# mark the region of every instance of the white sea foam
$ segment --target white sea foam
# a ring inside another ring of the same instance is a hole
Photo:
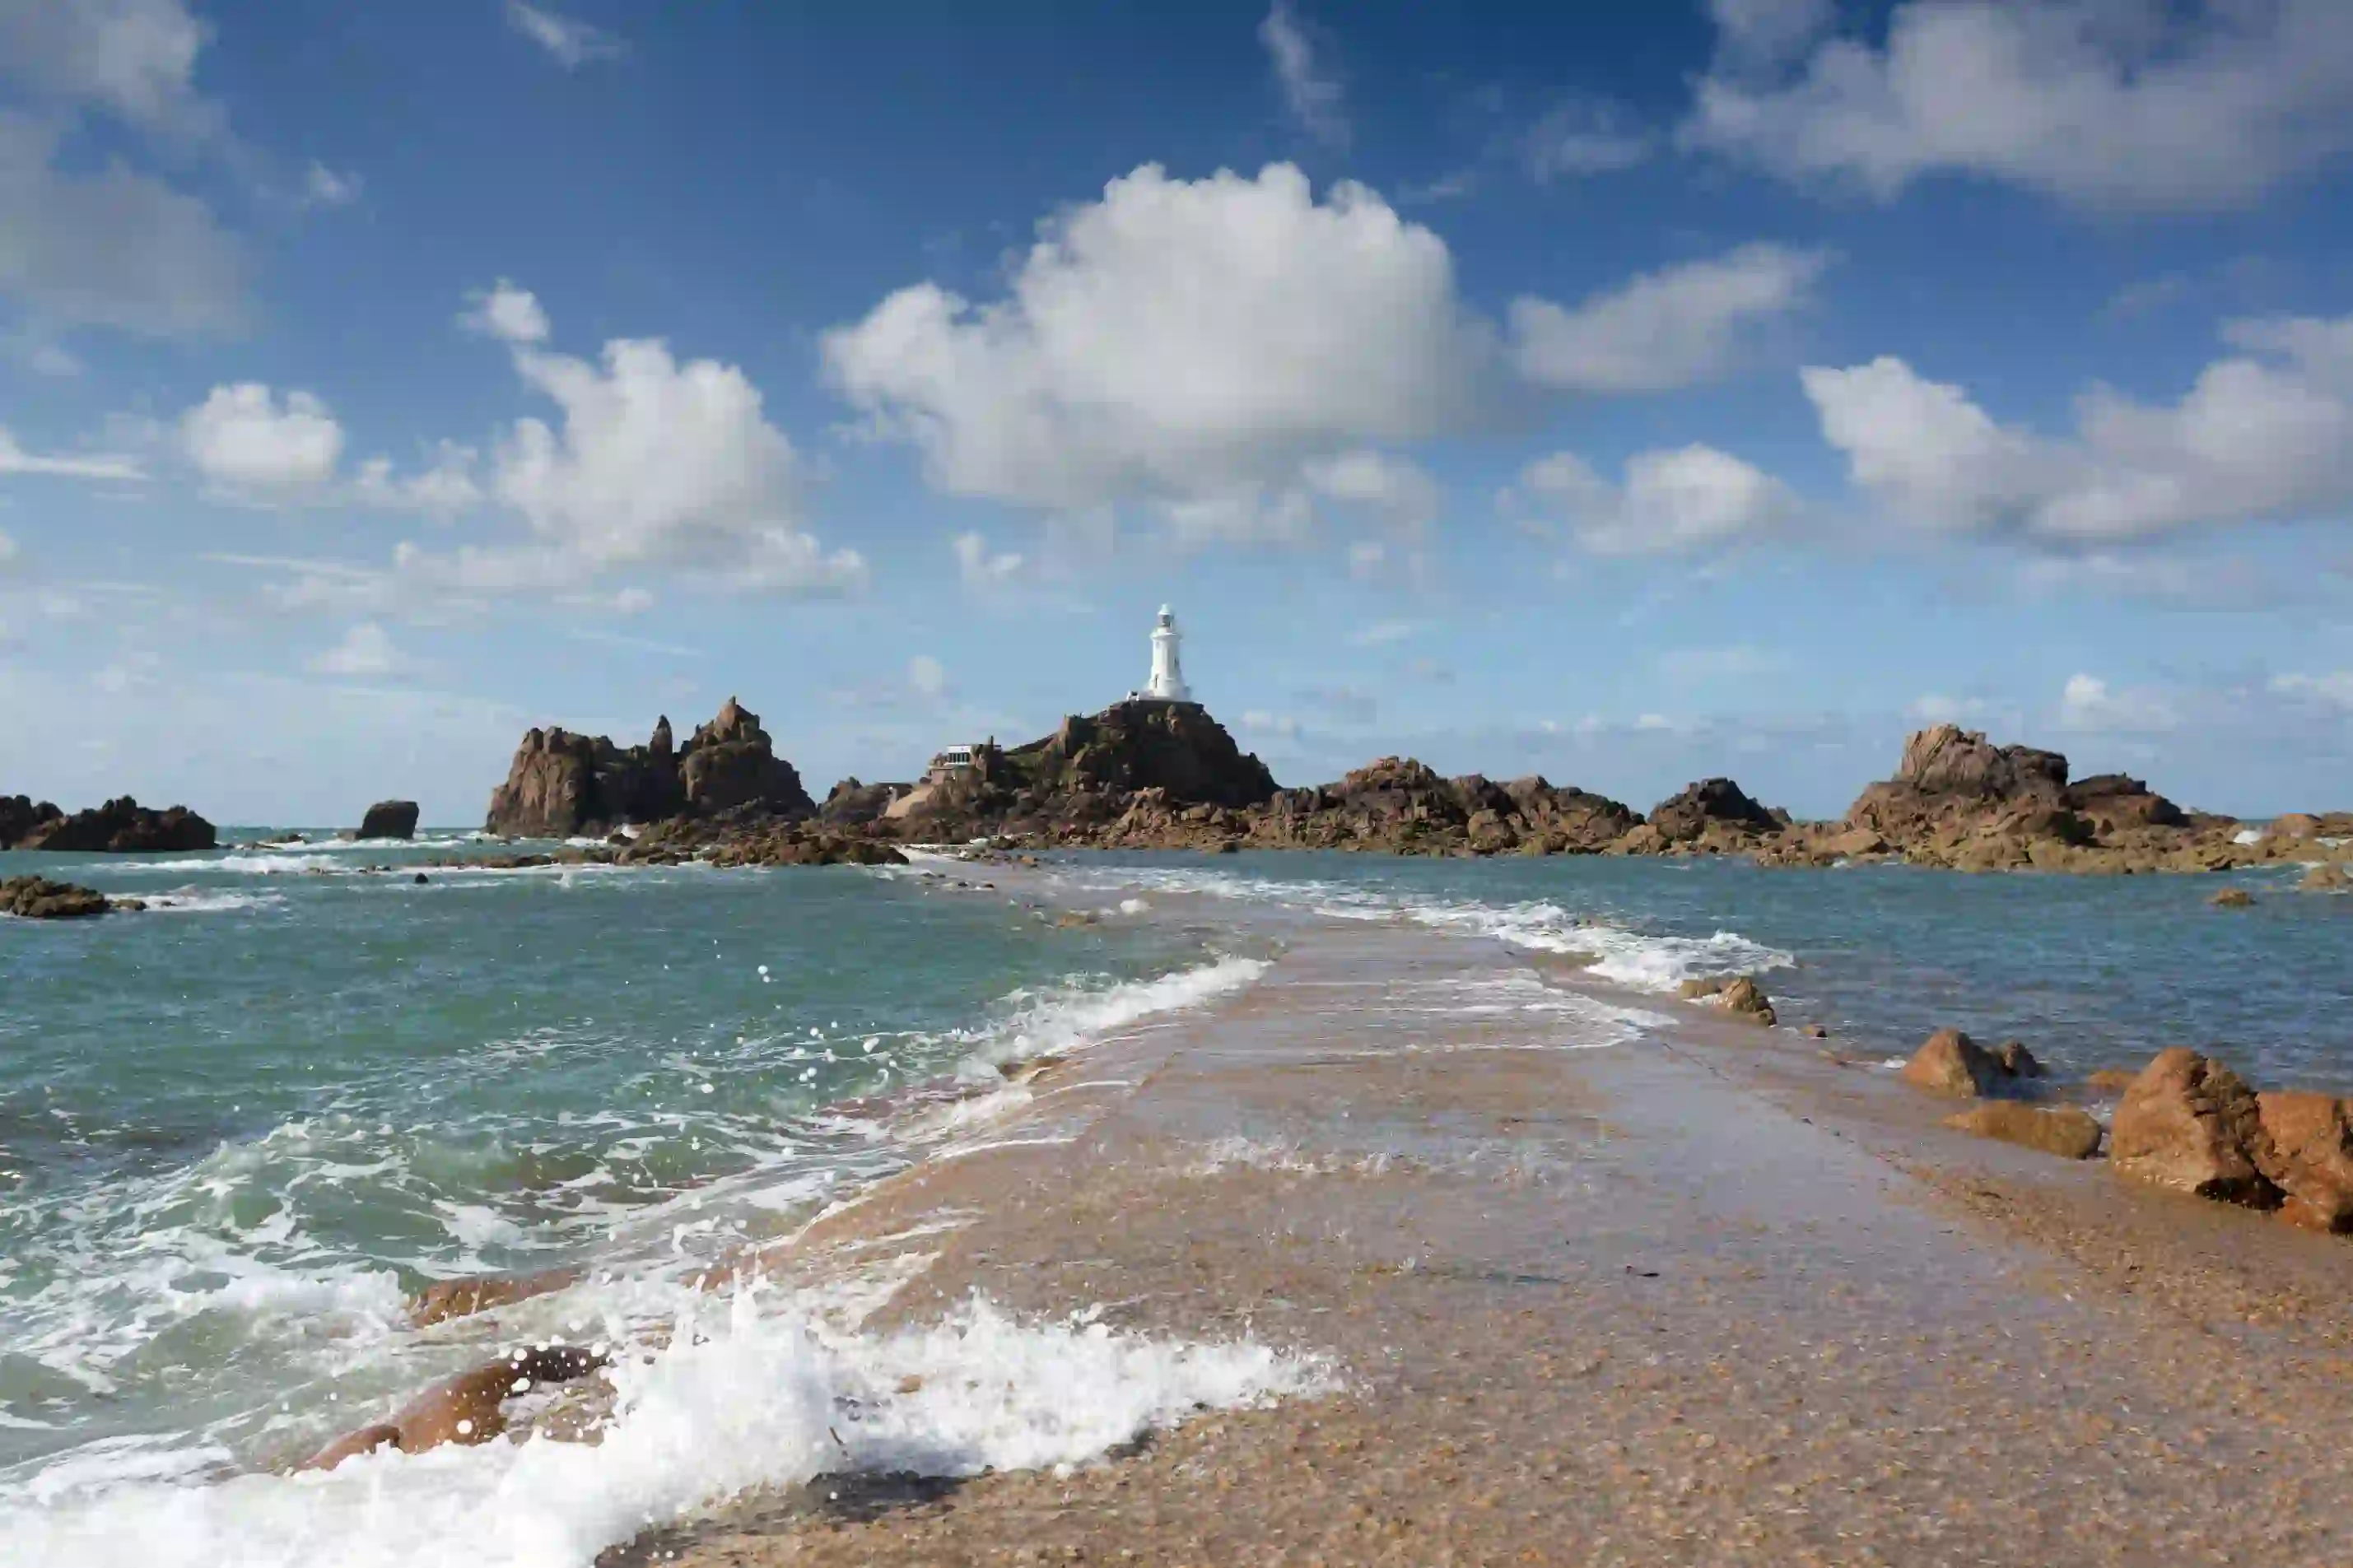
[[[839,1330],[798,1300],[776,1307],[747,1289],[723,1302],[681,1301],[681,1318],[665,1350],[615,1365],[616,1411],[596,1445],[503,1441],[410,1456],[385,1449],[322,1475],[248,1476],[209,1488],[133,1475],[0,1500],[0,1538],[26,1568],[296,1568],[323,1563],[363,1568],[463,1562],[474,1568],[587,1568],[599,1551],[704,1504],[754,1486],[789,1486],[829,1471],[905,1472],[941,1476],[1083,1464],[1151,1429],[1176,1424],[1198,1409],[1243,1407],[1330,1387],[1329,1367],[1251,1342],[1184,1343],[1113,1331],[1087,1312],[1064,1321],[1026,1324],[979,1300],[936,1327],[879,1336]]]
[[[1043,991],[1017,991],[1008,998],[1015,1005],[1011,1015],[976,1043],[973,1058],[984,1067],[1063,1053],[1092,1044],[1154,1016],[1198,1006],[1250,985],[1271,967],[1267,961],[1229,955],[1205,964],[1150,979],[1124,982],[1105,987],[1083,982]]]
[[[1648,992],[1672,993],[1683,981],[1794,966],[1794,955],[1726,931],[1701,938],[1641,931],[1602,921],[1580,920],[1555,902],[1536,900],[1505,904],[1384,892],[1334,882],[1245,878],[1222,871],[1147,868],[1092,873],[1081,885],[1108,890],[1134,883],[1222,899],[1274,903],[1331,918],[1410,922],[1484,936],[1526,951],[1591,956],[1588,972],[1599,978]]]
[[[138,895],[148,912],[195,913],[229,912],[281,906],[284,900],[279,895],[270,893],[208,892],[190,887],[162,893]]]

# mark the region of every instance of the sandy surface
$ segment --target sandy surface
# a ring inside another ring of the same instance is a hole
[[[807,1234],[786,1264],[818,1275],[910,1226],[952,1224],[921,1242],[935,1257],[876,1321],[920,1321],[976,1290],[1026,1313],[1101,1307],[1114,1324],[1198,1338],[1240,1333],[1332,1358],[1343,1383],[1329,1397],[1196,1419],[1071,1474],[997,1474],[958,1482],[851,1476],[745,1499],[605,1555],[613,1564],[1310,1563],[2337,1563],[2352,1562],[2353,1247],[2210,1205],[2124,1190],[2100,1164],[2072,1166],[1935,1128],[1947,1110],[1785,1031],[1754,1031],[1673,1002],[1592,992],[1489,942],[1337,922],[1286,931],[1287,953],[1259,985],[1215,1009],[1145,1026],[1045,1072],[995,1147],[913,1172]],[[1632,1042],[1587,1050],[1604,1005],[1670,1018]]]

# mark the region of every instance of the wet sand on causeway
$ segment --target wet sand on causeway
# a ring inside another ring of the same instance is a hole
[[[738,1500],[607,1553],[605,1564],[1329,1563],[2290,1564],[2353,1563],[2353,1247],[2211,1205],[2126,1189],[2099,1163],[2073,1166],[1935,1128],[1947,1110],[1785,1029],[1759,1032],[1672,1000],[1610,993],[1483,939],[1382,924],[1299,921],[1259,984],[1211,1009],[1159,1019],[1050,1068],[991,1147],[917,1168],[810,1229],[786,1265],[814,1272],[902,1246],[937,1255],[869,1326],[923,1321],[976,1290],[1019,1312],[1058,1316],[1094,1306],[1115,1326],[1194,1339],[1239,1335],[1331,1358],[1336,1392],[1258,1410],[1206,1415],[1071,1473],[996,1473],[955,1483],[854,1476]],[[1661,1018],[1622,1044],[1568,1048],[1611,1033],[1611,1007]]]

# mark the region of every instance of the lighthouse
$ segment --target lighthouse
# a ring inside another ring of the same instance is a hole
[[[1144,689],[1131,694],[1131,699],[1187,704],[1193,700],[1182,673],[1179,648],[1182,633],[1177,629],[1172,610],[1165,604],[1158,611],[1155,628],[1151,634],[1152,658],[1150,677]]]

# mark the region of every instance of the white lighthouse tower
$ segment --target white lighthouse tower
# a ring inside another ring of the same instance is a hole
[[[1151,673],[1145,689],[1131,695],[1131,699],[1180,703],[1193,701],[1182,673],[1179,648],[1182,635],[1176,625],[1172,610],[1165,604],[1157,613],[1155,627],[1151,635],[1152,649]]]

